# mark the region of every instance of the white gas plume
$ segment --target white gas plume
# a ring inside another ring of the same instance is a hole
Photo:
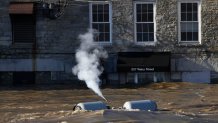
[[[103,58],[107,58],[108,56],[106,51],[102,48],[94,44],[94,33],[93,35],[94,30],[90,29],[89,29],[87,33],[80,35],[79,34],[79,39],[81,42],[80,46],[77,50],[75,55],[76,59],[77,65],[72,68],[73,74],[76,75],[77,75],[78,79],[81,80],[85,81],[88,88],[92,89],[95,93],[101,97],[106,100],[101,91],[99,87],[100,80],[99,77],[103,71],[103,67],[100,64],[100,59]]]

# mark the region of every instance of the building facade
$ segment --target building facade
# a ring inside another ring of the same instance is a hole
[[[218,77],[218,0],[117,0],[103,1],[99,0],[93,1],[79,0],[1,0],[0,7],[0,83],[8,85],[13,84],[50,84],[57,83],[61,84],[70,83],[77,83],[78,79],[72,73],[72,67],[76,64],[75,59],[75,53],[80,44],[78,36],[87,32],[88,28],[96,29],[95,44],[104,48],[108,53],[108,58],[103,62],[105,70],[101,77],[103,84],[110,84],[114,85],[127,84],[145,84],[150,82],[173,81],[198,82],[209,83],[217,83]]]

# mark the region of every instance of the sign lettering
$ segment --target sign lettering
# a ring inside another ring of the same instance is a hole
[[[135,67],[130,69],[132,70],[130,71],[134,72],[138,72],[136,71],[140,72],[153,71],[154,71],[154,68],[152,67],[141,68],[139,67]]]

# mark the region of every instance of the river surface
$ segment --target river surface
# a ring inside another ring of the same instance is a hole
[[[176,123],[218,123],[218,85],[214,84],[177,83],[164,82],[162,83],[155,83],[150,85],[129,89],[131,88],[105,88],[101,90],[108,101],[106,103],[112,107],[116,108],[122,107],[125,101],[141,100],[145,100],[147,99],[156,101],[159,110],[154,112],[140,111],[107,110],[93,111],[73,111],[73,106],[78,103],[83,102],[104,101],[90,90],[88,89],[76,89],[69,86],[59,86],[17,87],[0,87],[0,123]]]

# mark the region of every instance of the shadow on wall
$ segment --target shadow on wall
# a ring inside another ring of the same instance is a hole
[[[189,82],[204,83],[212,83],[214,82],[210,80],[215,80],[213,79],[218,78],[217,69],[217,65],[216,58],[212,57],[202,56],[193,57],[183,56],[179,58],[173,58],[171,63],[172,69],[171,68],[172,73],[171,78],[174,77],[176,77],[172,79],[177,79],[185,82]]]

